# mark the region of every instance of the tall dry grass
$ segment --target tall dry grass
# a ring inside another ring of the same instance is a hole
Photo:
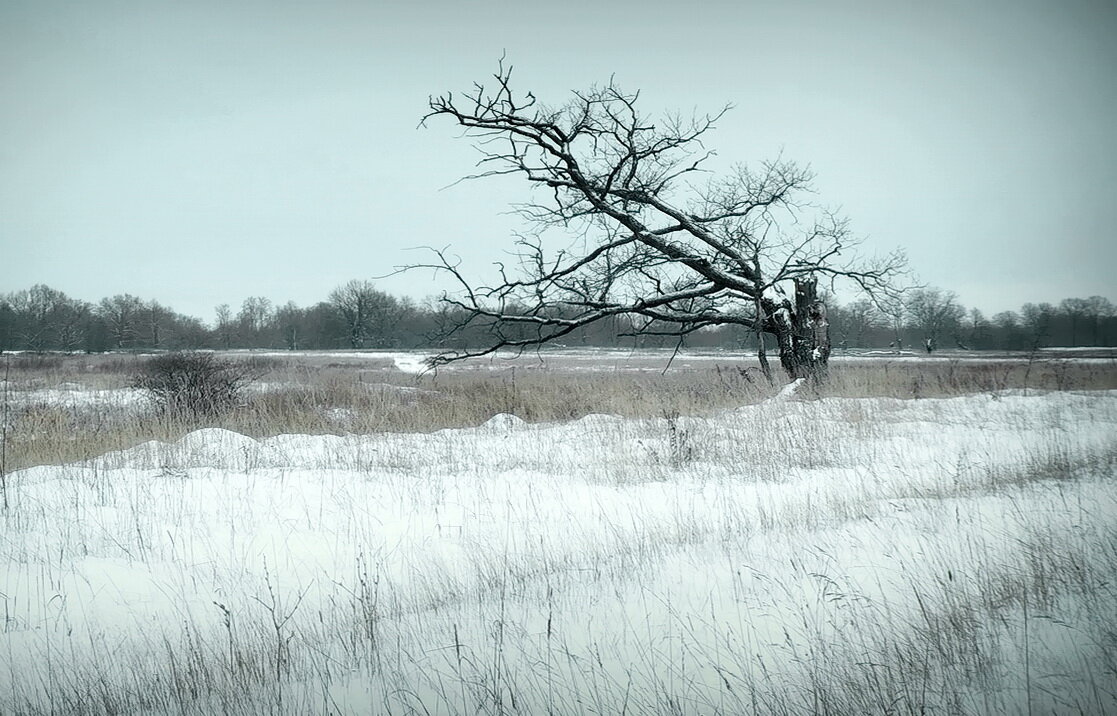
[[[72,463],[150,440],[172,441],[197,428],[220,427],[258,438],[280,434],[332,434],[390,432],[422,432],[479,425],[498,413],[513,414],[529,422],[563,421],[598,412],[636,418],[701,415],[758,402],[774,395],[781,386],[767,384],[757,370],[737,362],[706,362],[697,367],[674,367],[665,371],[642,369],[573,370],[549,367],[535,360],[500,364],[466,364],[459,368],[420,376],[399,372],[390,359],[376,356],[343,358],[324,354],[281,358],[234,354],[233,360],[246,362],[260,378],[241,405],[219,416],[196,418],[163,414],[140,402],[119,402],[133,377],[149,356],[110,355],[10,355],[5,459],[7,472],[35,465]],[[1032,360],[915,362],[902,360],[862,359],[835,363],[825,386],[800,392],[799,399],[827,397],[885,397],[915,399],[1012,390],[1093,390],[1117,388],[1117,363],[1100,361]],[[107,391],[103,401],[80,400],[85,391]]]

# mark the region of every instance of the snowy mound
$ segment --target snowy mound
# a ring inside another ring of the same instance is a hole
[[[616,415],[591,413],[571,422],[572,425],[577,425],[588,428],[609,426],[618,424],[624,421],[623,417]]]
[[[255,439],[232,431],[216,428],[206,428],[189,433],[175,444],[178,449],[191,463],[216,466],[229,464],[232,457],[235,462],[256,451],[259,444]]]
[[[172,444],[158,441],[148,441],[124,450],[107,453],[90,463],[104,469],[151,469],[173,464],[182,467],[208,467],[232,469],[242,469],[251,457],[257,457],[260,445],[255,439],[232,431],[216,428],[207,428],[191,432]]]
[[[186,450],[201,451],[208,451],[216,453],[226,453],[230,451],[238,451],[255,448],[258,443],[255,439],[233,431],[219,428],[205,428],[191,432],[179,440],[177,444]]]
[[[481,425],[482,428],[494,430],[511,430],[519,427],[525,425],[525,421],[515,415],[504,413],[499,413]]]
[[[778,394],[769,399],[769,402],[782,402],[790,400],[795,396],[797,392],[804,382],[804,378],[799,378],[794,381],[786,385],[780,390]]]

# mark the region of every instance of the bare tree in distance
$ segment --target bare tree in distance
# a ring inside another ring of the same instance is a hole
[[[173,320],[175,312],[153,300],[143,304],[143,313],[147,320],[148,340],[151,347],[157,349],[164,347],[165,338],[164,330]]]
[[[436,261],[405,268],[432,268],[450,273],[460,286],[459,294],[442,297],[461,316],[451,330],[463,331],[484,324],[493,338],[484,348],[451,351],[432,358],[431,366],[505,349],[523,349],[559,339],[593,322],[625,316],[630,335],[683,337],[709,327],[735,325],[774,337],[782,366],[791,378],[820,377],[825,371],[830,351],[826,306],[818,298],[819,283],[846,280],[871,296],[884,296],[907,265],[900,252],[875,260],[860,259],[852,252],[858,243],[843,217],[811,201],[813,175],[810,169],[780,157],[754,168],[738,165],[722,177],[708,175],[704,166],[714,154],[703,142],[729,107],[707,116],[649,118],[638,109],[639,93],[626,92],[612,82],[577,93],[563,106],[550,107],[512,88],[511,71],[502,61],[490,87],[477,84],[466,94],[431,97],[424,121],[446,117],[460,126],[481,152],[480,172],[468,178],[514,175],[534,188],[530,200],[516,207],[531,229],[515,240],[515,266],[498,265],[499,281],[490,286],[471,283],[445,249],[433,249]],[[566,232],[568,246],[555,250],[544,248],[554,229]]]
[[[96,308],[97,312],[107,325],[115,348],[121,349],[134,347],[140,334],[140,328],[146,306],[140,298],[126,293],[102,299]]]
[[[841,343],[848,347],[849,343],[855,346],[865,346],[869,334],[873,331],[883,327],[887,319],[883,311],[870,300],[866,298],[861,298],[843,306],[831,307],[831,316],[835,316],[839,319],[831,323],[838,323],[841,334]]]
[[[979,308],[972,308],[967,312],[966,329],[967,348],[976,349],[988,349],[994,326]]]
[[[221,347],[228,350],[231,346],[235,337],[236,331],[229,304],[219,304],[215,309],[215,332]]]
[[[905,305],[912,326],[918,329],[923,335],[925,349],[929,353],[939,346],[941,340],[949,334],[956,342],[960,342],[960,332],[962,321],[965,315],[965,310],[958,301],[955,293],[932,287],[923,287],[911,291],[907,298]]]
[[[370,317],[375,299],[376,288],[368,281],[353,280],[334,289],[329,295],[328,300],[341,316],[345,324],[349,347],[356,349],[363,348],[367,339]]]
[[[371,344],[377,347],[386,347],[387,338],[404,318],[407,308],[404,302],[376,288],[371,281],[353,280],[331,291],[328,302],[338,311],[345,324],[348,341],[352,349],[369,348]]]
[[[1024,304],[1021,308],[1022,322],[1029,334],[1030,350],[1034,350],[1049,345],[1056,311],[1052,304],[1045,302],[1037,304],[1029,302]]]
[[[251,347],[262,347],[268,344],[267,330],[274,315],[274,307],[270,299],[262,296],[250,296],[242,302],[241,308],[236,317],[236,321],[241,340]]]
[[[1099,340],[1100,331],[1102,323],[1110,319],[1117,314],[1117,309],[1110,300],[1102,296],[1094,295],[1087,299],[1088,314],[1087,318],[1091,332],[1092,345],[1096,346],[1100,345]]]
[[[1079,345],[1079,327],[1088,328],[1091,344],[1095,346],[1099,345],[1099,329],[1102,322],[1114,315],[1114,307],[1108,299],[1096,295],[1085,299],[1079,298],[1069,298],[1062,301],[1059,306],[1059,310],[1066,316],[1070,324],[1070,345]]]
[[[29,289],[8,294],[6,304],[13,315],[14,331],[17,339],[25,349],[34,351],[51,350],[75,350],[81,345],[87,320],[92,312],[90,306],[83,301],[71,298],[64,293],[43,284],[36,284]]]

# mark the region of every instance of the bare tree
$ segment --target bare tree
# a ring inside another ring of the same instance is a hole
[[[515,241],[516,266],[499,265],[499,282],[491,286],[472,284],[445,250],[434,250],[437,259],[426,267],[451,273],[460,284],[460,295],[443,297],[462,317],[451,328],[459,332],[485,324],[493,337],[484,347],[445,353],[431,360],[433,365],[508,348],[521,349],[557,339],[598,321],[627,315],[633,335],[684,336],[713,326],[734,325],[774,337],[782,366],[792,378],[819,376],[825,369],[830,349],[825,305],[818,299],[818,282],[845,278],[868,293],[881,293],[905,266],[901,254],[866,263],[850,255],[856,243],[845,219],[809,201],[813,176],[810,169],[780,158],[753,168],[738,165],[721,178],[703,177],[707,160],[715,154],[702,143],[726,109],[706,116],[648,118],[637,109],[639,93],[626,92],[613,83],[577,93],[562,107],[545,107],[529,92],[518,94],[502,61],[491,89],[477,83],[467,94],[432,97],[424,121],[444,117],[458,123],[482,153],[479,176],[516,175],[534,188],[531,200],[517,207],[531,229]],[[555,251],[544,247],[552,228],[574,234],[573,244]]]
[[[1047,345],[1051,337],[1053,320],[1056,312],[1054,307],[1049,303],[1044,302],[1039,304],[1031,303],[1025,303],[1021,308],[1022,321],[1023,325],[1028,331],[1030,344],[1029,348],[1033,350]]]
[[[1107,299],[1100,296],[1092,296],[1086,299],[1080,298],[1069,298],[1062,301],[1059,305],[1059,311],[1069,325],[1069,345],[1086,345],[1088,340],[1094,346],[1099,345],[1099,335],[1103,323],[1114,315],[1113,304]],[[1080,331],[1084,328],[1088,329],[1089,337],[1085,336],[1086,331]]]
[[[215,328],[217,337],[222,348],[226,349],[230,348],[235,337],[236,329],[229,304],[220,304],[215,309]]]
[[[1079,328],[1086,320],[1090,312],[1090,304],[1087,299],[1077,298],[1068,298],[1060,302],[1059,308],[1068,320],[1070,331],[1070,340],[1069,345],[1074,346],[1079,345]]]
[[[30,350],[75,350],[81,346],[91,312],[89,305],[82,301],[68,297],[65,293],[39,283],[29,289],[9,294],[6,301],[11,318],[17,346]]]
[[[386,347],[393,333],[409,308],[392,296],[376,289],[372,282],[353,280],[333,290],[329,296],[329,301],[335,308],[345,322],[347,337],[351,348],[366,348],[370,342],[377,347]]]
[[[912,328],[918,330],[922,335],[927,352],[931,352],[947,334],[959,340],[961,322],[965,315],[965,309],[958,303],[956,294],[936,288],[921,288],[913,291],[907,296],[906,307]]]
[[[1012,350],[1022,350],[1028,348],[1029,344],[1021,318],[1015,311],[1004,311],[993,315],[991,320],[998,333],[998,342],[1001,347]]]
[[[869,334],[880,327],[886,320],[885,314],[870,299],[862,298],[848,304],[842,311],[846,320],[846,340],[851,342],[853,346],[867,347]]]
[[[17,323],[17,315],[7,296],[0,295],[0,353],[17,347],[15,335]]]
[[[276,310],[275,320],[281,332],[285,346],[289,350],[298,350],[301,340],[305,340],[300,334],[301,325],[304,321],[305,312],[290,300],[287,304]]]
[[[121,349],[135,347],[140,330],[140,326],[146,306],[142,300],[130,294],[119,294],[110,298],[102,299],[97,308],[97,313],[105,322],[108,327],[115,348]]]
[[[986,318],[981,310],[977,308],[970,308],[965,324],[967,345],[963,348],[974,349],[984,349],[990,347],[993,331],[993,324]]]
[[[272,302],[266,297],[254,297],[250,296],[244,300],[236,318],[241,339],[246,346],[255,348],[262,347],[268,344],[267,330],[274,315],[274,308]]]
[[[1106,344],[1098,341],[1100,337],[1104,340],[1103,326],[1117,314],[1117,310],[1109,299],[1096,295],[1087,298],[1088,309],[1087,320],[1091,330],[1092,345],[1096,346]]]
[[[143,304],[143,315],[146,322],[146,343],[156,350],[165,347],[167,330],[174,321],[174,311],[153,300]]]

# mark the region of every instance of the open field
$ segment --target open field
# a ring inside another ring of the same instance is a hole
[[[861,357],[835,360],[833,380],[821,393],[786,394],[726,354],[681,355],[663,375],[667,354],[567,353],[517,362],[479,361],[420,379],[414,354],[250,354],[261,375],[245,404],[209,427],[163,418],[126,385],[141,356],[16,356],[8,366],[4,529],[0,541],[0,713],[341,713],[679,713],[1113,713],[1117,708],[1117,364],[1107,355],[1001,356],[986,360]]]
[[[77,355],[23,354],[0,356],[0,375],[9,372],[0,400],[9,427],[5,456],[7,470],[84,460],[153,439],[177,440],[195,428],[219,427],[257,438],[289,433],[322,434],[417,432],[477,426],[498,413],[510,413],[531,423],[572,419],[599,412],[637,418],[659,418],[669,414],[699,416],[764,400],[780,390],[764,381],[754,359],[723,351],[690,352],[675,356],[669,351],[565,350],[511,357],[503,356],[468,361],[422,375],[424,353],[380,352],[232,352],[220,354],[253,365],[259,377],[242,406],[217,420],[185,421],[156,414],[141,393],[127,386],[147,356],[128,354]],[[925,398],[1020,390],[1117,390],[1117,349],[1052,350],[1030,354],[880,354],[834,357],[830,382],[815,397],[862,397]]]

